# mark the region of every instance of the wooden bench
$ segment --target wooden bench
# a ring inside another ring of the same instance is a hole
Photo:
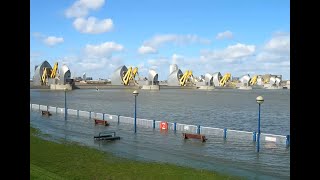
[[[42,111],[42,115],[51,116],[52,114],[48,111]]]
[[[100,132],[98,136],[94,136],[94,139],[97,140],[120,140],[120,137],[115,135],[117,134],[113,131],[106,131],[104,132]]]
[[[199,139],[203,142],[205,142],[207,139],[204,135],[198,134],[182,133],[184,139],[189,139],[190,138],[195,139]]]
[[[102,120],[94,118],[95,125],[96,124],[101,124],[99,125],[109,126],[109,124],[106,120]]]

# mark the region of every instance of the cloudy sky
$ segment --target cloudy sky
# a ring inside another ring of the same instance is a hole
[[[106,79],[111,77],[111,75],[116,68],[122,65],[138,67],[140,76],[147,76],[148,70],[153,69],[158,72],[160,80],[166,80],[169,74],[169,65],[175,63],[182,71],[191,70],[195,76],[217,72],[224,74],[229,72],[235,77],[247,74],[251,76],[258,74],[272,74],[283,75],[283,80],[290,79],[290,0],[200,0],[138,0],[134,1],[128,0],[30,0],[30,71],[33,76],[35,66],[46,60],[53,66],[55,62],[68,65],[73,76],[80,76],[84,73],[89,77]]]

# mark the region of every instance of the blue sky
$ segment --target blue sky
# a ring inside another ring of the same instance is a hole
[[[134,1],[124,0],[30,0],[30,68],[31,76],[33,76],[35,66],[46,60],[52,65],[57,61],[59,65],[66,64],[69,68],[73,76],[80,76],[84,73],[89,77],[106,79],[111,77],[111,75],[116,68],[122,65],[138,67],[140,76],[147,76],[149,69],[154,69],[159,75],[159,80],[166,80],[169,74],[169,65],[175,63],[182,71],[191,70],[196,77],[208,73],[220,72],[224,74],[228,72],[237,77],[247,74],[251,76],[258,74],[272,74],[283,75],[283,80],[290,79],[290,0],[244,0],[240,1],[228,0],[141,0]]]

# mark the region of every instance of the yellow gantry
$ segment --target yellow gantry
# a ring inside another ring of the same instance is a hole
[[[180,80],[180,86],[185,86],[188,79],[193,76],[193,75],[191,70],[187,70],[180,79],[179,82]]]
[[[138,68],[136,67],[132,70],[132,74],[130,80],[134,80],[135,77],[138,72]]]
[[[42,79],[42,84],[46,85],[46,82],[48,75],[50,72],[49,72],[51,68],[45,67],[42,74],[41,81]]]
[[[258,82],[257,81],[258,76],[256,75],[252,77],[249,82],[250,85],[254,85]]]
[[[231,74],[230,73],[226,73],[221,79],[219,83],[220,86],[225,86],[226,82],[231,78]]]
[[[58,68],[58,63],[57,61],[54,65],[54,66],[51,73],[50,78],[55,78],[57,74]]]
[[[129,67],[127,72],[125,74],[123,78],[122,79],[122,80],[124,84],[125,85],[129,85],[130,80],[134,80],[135,77],[138,72],[138,68],[136,66],[133,70],[132,67]]]

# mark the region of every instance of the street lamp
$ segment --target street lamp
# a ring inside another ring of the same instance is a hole
[[[135,105],[134,118],[134,131],[136,134],[136,97],[137,97],[139,93],[136,89],[133,93],[133,94],[135,98]]]
[[[257,145],[257,152],[259,152],[260,144],[260,107],[263,102],[264,102],[264,98],[262,96],[258,96],[256,99],[256,100],[259,105],[259,109],[258,122],[258,130]]]
[[[64,88],[65,100],[65,120],[67,120],[67,105],[66,92],[66,90],[68,89]]]

